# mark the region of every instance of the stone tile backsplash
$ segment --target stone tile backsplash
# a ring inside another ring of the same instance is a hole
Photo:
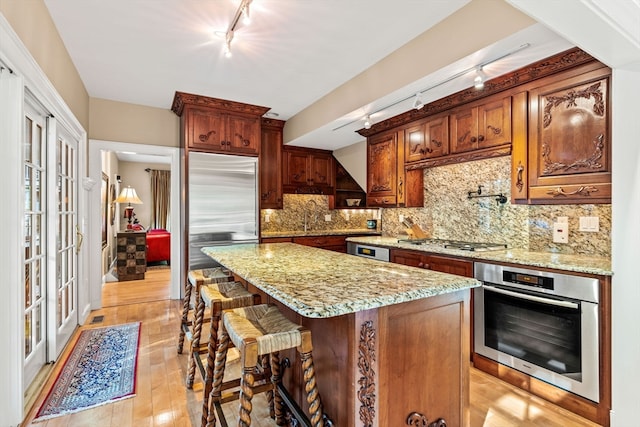
[[[382,231],[384,235],[399,235],[405,232],[399,220],[399,214],[410,217],[433,238],[486,242],[505,243],[510,247],[531,250],[611,257],[611,205],[511,205],[510,200],[510,156],[424,169],[425,208],[385,209],[382,215]],[[552,243],[552,224],[560,216],[569,217],[569,244]],[[599,216],[600,232],[579,232],[579,216]],[[499,204],[493,197],[468,199],[469,191],[476,191],[482,184],[482,195],[503,193],[509,200],[504,204]]]
[[[506,243],[509,247],[536,251],[591,255],[606,257],[611,257],[611,205],[511,205],[510,200],[510,156],[424,169],[425,204],[423,208],[332,210],[328,209],[328,196],[284,194],[284,210],[261,210],[263,232],[303,231],[304,225],[304,213],[306,209],[309,230],[328,230],[365,229],[367,219],[379,218],[378,228],[386,236],[406,237],[405,229],[399,219],[399,215],[408,216],[434,238],[484,242]],[[552,224],[561,215],[569,218],[569,244],[552,243]],[[600,232],[578,232],[579,216],[598,216]],[[503,193],[509,200],[504,204],[497,203],[494,197],[468,199],[468,192],[477,190],[482,185],[482,195]],[[325,215],[331,215],[331,221],[325,221]],[[269,222],[264,221],[269,214]]]
[[[261,210],[261,232],[273,232],[304,231],[305,210],[307,214],[307,231],[313,231],[365,229],[367,220],[379,217],[379,209],[329,209],[328,196],[320,195],[288,194],[283,194],[283,210]],[[331,215],[331,221],[325,221],[325,215]],[[268,214],[270,222],[265,222]],[[380,229],[380,223],[377,228]]]

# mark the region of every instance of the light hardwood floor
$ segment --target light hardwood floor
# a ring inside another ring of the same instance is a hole
[[[103,308],[92,312],[86,325],[79,329],[138,321],[142,322],[138,367],[136,396],[119,402],[33,424],[32,420],[49,390],[60,368],[77,337],[77,332],[58,362],[49,370],[42,389],[22,426],[51,427],[78,427],[92,426],[105,427],[200,426],[202,384],[197,374],[193,391],[184,387],[187,360],[186,353],[178,356],[176,349],[181,301],[169,299],[169,270],[162,270],[150,270],[146,273],[145,280],[109,283],[103,287]],[[592,423],[471,367],[471,398],[469,427],[525,427],[530,426],[563,427],[597,426]],[[276,424],[266,416],[264,399],[259,395],[254,398],[254,423],[256,427],[272,426]],[[225,411],[229,425],[235,425],[236,401],[225,405]],[[104,316],[102,322],[90,325],[90,321],[97,316]]]

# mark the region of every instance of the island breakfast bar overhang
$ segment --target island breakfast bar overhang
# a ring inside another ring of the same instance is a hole
[[[228,269],[252,291],[262,294],[263,302],[275,303],[289,319],[311,330],[312,334],[315,371],[324,411],[336,426],[380,426],[427,425],[442,418],[449,425],[465,425],[468,411],[470,342],[470,289],[481,284],[474,279],[378,261],[290,243],[204,247],[202,251]],[[285,373],[285,384],[292,397],[306,410],[302,374],[297,353],[292,351],[281,356],[290,358],[292,368]]]

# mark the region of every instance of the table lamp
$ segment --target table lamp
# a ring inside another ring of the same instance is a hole
[[[123,189],[115,201],[115,202],[120,203],[128,203],[124,210],[124,218],[128,219],[127,229],[132,229],[132,221],[134,217],[134,209],[132,204],[141,204],[143,203],[139,198],[134,188],[128,186]]]

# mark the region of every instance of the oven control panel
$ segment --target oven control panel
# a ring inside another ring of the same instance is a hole
[[[532,286],[537,288],[541,288],[549,290],[554,290],[554,279],[551,277],[545,277],[532,274],[513,272],[515,271],[503,270],[503,281],[506,282],[519,284],[524,285]]]

